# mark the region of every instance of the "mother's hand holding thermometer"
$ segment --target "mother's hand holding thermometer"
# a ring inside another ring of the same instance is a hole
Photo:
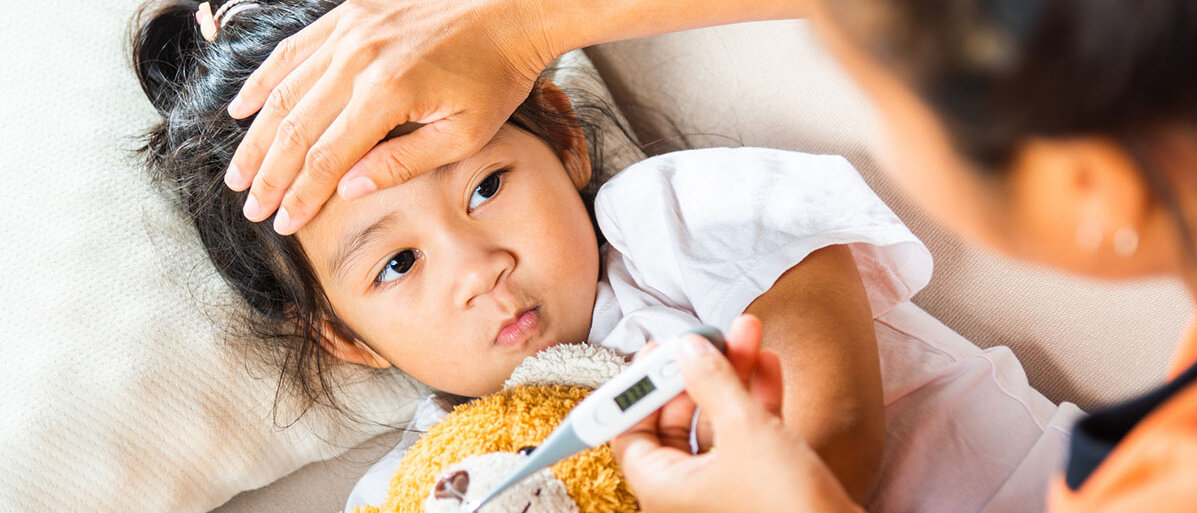
[[[684,339],[680,369],[688,392],[612,441],[612,449],[644,513],[685,512],[861,512],[819,457],[797,433],[787,428],[778,415],[782,402],[782,379],[780,363],[775,352],[760,350],[762,332],[759,320],[750,315],[742,315],[733,322],[727,334],[727,359],[702,340],[691,337]],[[714,430],[714,450],[694,456],[689,450],[690,414],[697,405]]]

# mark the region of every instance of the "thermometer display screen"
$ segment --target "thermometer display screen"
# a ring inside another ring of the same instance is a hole
[[[625,411],[634,404],[656,389],[651,380],[646,376],[634,384],[626,390],[614,398],[621,411]]]

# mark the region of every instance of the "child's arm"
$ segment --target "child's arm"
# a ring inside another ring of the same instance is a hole
[[[879,358],[868,298],[849,249],[845,246],[829,246],[814,252],[782,275],[770,289],[750,304],[746,310],[762,320],[764,347],[777,352],[781,358],[785,387],[783,415],[786,424],[795,427],[823,459],[855,500],[862,504],[868,500],[878,477],[885,437]]]
[[[621,319],[632,326],[623,335],[653,330],[652,304],[691,313],[701,322],[726,327],[739,313],[752,313],[762,320],[765,345],[781,355],[787,387],[783,415],[825,460],[856,501],[867,501],[878,474],[885,434],[879,357],[872,319],[908,299],[930,279],[931,254],[874,193],[845,159],[763,149],[740,148],[694,150],[655,157],[634,165],[605,184],[595,203],[596,217],[611,248],[608,264],[614,263],[612,295],[621,296],[627,308],[648,310],[639,320]],[[671,335],[682,315],[656,325],[657,335]]]

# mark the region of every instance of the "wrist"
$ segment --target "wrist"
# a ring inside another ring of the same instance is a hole
[[[681,20],[674,7],[678,0],[530,0],[528,4],[538,11],[544,32],[552,50],[560,54],[576,49],[608,42],[630,39],[678,30],[678,24],[689,24]],[[694,9],[702,10],[701,4],[708,0],[680,0],[694,3]]]
[[[533,19],[539,22],[554,56],[576,49],[592,45],[684,30],[741,22],[804,17],[806,13],[806,0],[745,0],[734,2],[723,0],[527,0],[519,3],[535,13]]]
[[[481,0],[468,7],[472,26],[487,33],[487,37],[492,41],[511,67],[510,71],[529,82],[535,79],[555,58],[572,49],[564,46],[560,28],[562,24],[558,20],[562,8],[551,4],[550,0]]]
[[[602,22],[603,14],[597,14],[591,11],[594,3],[588,0],[571,1],[567,0],[526,0],[514,2],[523,10],[521,17],[525,20],[530,40],[538,46],[537,50],[545,61],[546,66],[555,58],[567,52],[593,44],[591,41],[603,38],[599,34],[607,29]],[[620,0],[611,0],[610,3],[616,3]]]

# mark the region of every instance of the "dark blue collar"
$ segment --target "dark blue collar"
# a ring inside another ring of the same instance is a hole
[[[1158,407],[1197,379],[1197,364],[1194,364],[1174,380],[1142,396],[1098,411],[1082,419],[1076,424],[1071,441],[1070,452],[1065,474],[1066,483],[1071,490],[1076,491],[1136,425]]]

